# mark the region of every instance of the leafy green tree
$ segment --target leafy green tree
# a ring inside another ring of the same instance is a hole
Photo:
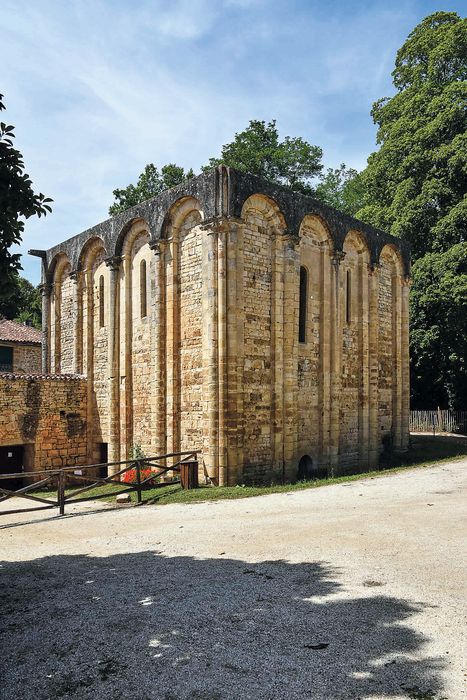
[[[465,409],[467,398],[467,322],[465,292],[465,242],[467,237],[467,21],[452,12],[437,12],[425,18],[412,32],[397,54],[393,78],[396,94],[390,98],[383,98],[373,105],[372,116],[378,127],[377,140],[380,149],[371,155],[361,177],[364,188],[364,205],[357,213],[357,217],[389,231],[410,243],[412,250],[414,284],[411,291],[412,406],[418,408],[432,408],[439,405]]]
[[[163,166],[160,172],[154,164],[149,163],[139,177],[136,185],[131,184],[122,189],[114,189],[113,194],[116,201],[109,207],[109,214],[113,216],[137,204],[156,196],[165,190],[169,189],[194,176],[193,169],[185,172],[183,168],[174,164],[168,164]]]
[[[21,267],[20,262],[20,254],[10,252],[11,245],[20,244],[24,228],[24,220],[35,215],[39,217],[52,211],[49,203],[53,201],[41,193],[37,194],[32,190],[32,182],[24,169],[23,155],[13,146],[14,127],[0,121],[0,301],[4,302],[13,297],[15,289],[14,276]],[[4,111],[3,95],[0,94],[0,111]]]
[[[327,168],[315,190],[315,196],[327,204],[347,214],[354,216],[359,209],[363,206],[364,188],[361,176],[355,169],[348,168],[342,163],[338,168]]]
[[[411,292],[411,312],[413,328],[411,335],[411,350],[412,400],[413,408],[423,409],[440,407],[464,410],[467,394],[467,241],[451,247],[446,253],[429,253],[413,265],[413,282]]]
[[[451,246],[466,239],[467,219],[467,108],[467,21],[452,12],[437,12],[424,19],[412,32],[397,54],[395,68],[392,74],[396,93],[393,97],[381,99],[373,105],[372,116],[378,126],[377,141],[380,145],[379,150],[371,155],[362,177],[365,188],[365,203],[356,216],[410,242],[415,260],[430,251],[446,251]]]
[[[35,327],[41,329],[42,307],[42,302],[39,290],[26,279],[16,273],[12,273],[8,298],[0,298],[0,316],[23,323],[30,322]]]
[[[322,155],[322,150],[299,137],[292,138],[287,136],[284,140],[280,141],[275,119],[269,122],[255,120],[251,120],[248,127],[242,132],[236,134],[233,141],[223,146],[220,158],[210,158],[208,165],[201,169],[206,170],[222,164],[263,178],[286,187],[292,190],[311,195],[314,191],[310,181],[321,173],[322,167],[321,161]]]

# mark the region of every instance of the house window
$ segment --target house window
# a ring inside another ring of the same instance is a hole
[[[102,274],[99,279],[99,326],[100,328],[104,327],[105,323],[105,317],[104,312],[105,314],[104,299],[104,278]]]
[[[147,315],[147,282],[146,261],[142,260],[140,264],[140,310],[141,318],[145,318]]]
[[[13,372],[13,347],[0,346],[0,372]]]
[[[308,273],[305,267],[300,267],[300,277],[299,300],[299,342],[304,343],[306,342],[306,332],[307,310],[307,301],[308,279]]]
[[[347,324],[351,324],[351,271],[347,269],[346,278],[346,320]]]

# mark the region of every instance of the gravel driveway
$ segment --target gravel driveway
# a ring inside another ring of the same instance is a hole
[[[465,562],[465,521],[467,460],[311,490],[232,501],[119,509],[75,507],[74,513],[61,519],[49,513],[0,517],[2,549],[0,696],[3,700],[47,700],[58,698],[195,700],[258,699],[368,700],[409,698],[461,700],[465,695],[467,649],[463,634],[466,591]]]

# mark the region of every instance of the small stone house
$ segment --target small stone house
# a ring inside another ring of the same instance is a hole
[[[127,459],[136,444],[148,455],[200,449],[200,476],[220,485],[354,471],[377,466],[385,445],[404,451],[408,443],[409,402],[408,309],[410,262],[408,249],[400,240],[335,210],[318,201],[221,166],[64,241],[46,251],[29,251],[42,259],[44,340],[43,347],[43,374],[56,376],[85,376],[86,390],[80,389],[81,412],[85,411],[85,458],[91,464],[107,454],[110,462]]]
[[[41,375],[42,359],[42,332],[32,327],[0,318],[0,474],[20,473],[29,472],[72,464],[81,464],[87,460],[86,425],[86,384],[83,378],[65,376],[45,376]],[[20,488],[22,479],[0,480],[0,486],[7,488]]]
[[[5,319],[0,317],[0,372],[12,372],[18,374],[22,374],[41,373],[41,357],[42,332],[28,325]]]

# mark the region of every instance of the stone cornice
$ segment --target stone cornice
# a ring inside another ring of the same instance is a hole
[[[197,201],[204,216],[204,222],[200,225],[203,230],[210,226],[220,227],[242,222],[243,206],[250,196],[258,194],[270,199],[280,211],[287,231],[298,232],[305,216],[316,216],[325,223],[335,250],[342,250],[346,235],[351,231],[359,231],[367,244],[371,260],[377,261],[384,246],[388,244],[398,249],[404,261],[405,274],[410,275],[410,250],[406,243],[384,232],[335,210],[320,201],[258,178],[247,173],[242,173],[223,166],[219,167],[187,180],[176,187],[113,217],[73,237],[46,251],[45,274],[51,278],[56,258],[60,254],[66,255],[73,269],[78,269],[83,246],[93,239],[101,241],[108,258],[121,255],[125,237],[136,221],[145,221],[153,245],[163,237],[163,233],[170,225],[173,207],[184,198],[191,197]]]

